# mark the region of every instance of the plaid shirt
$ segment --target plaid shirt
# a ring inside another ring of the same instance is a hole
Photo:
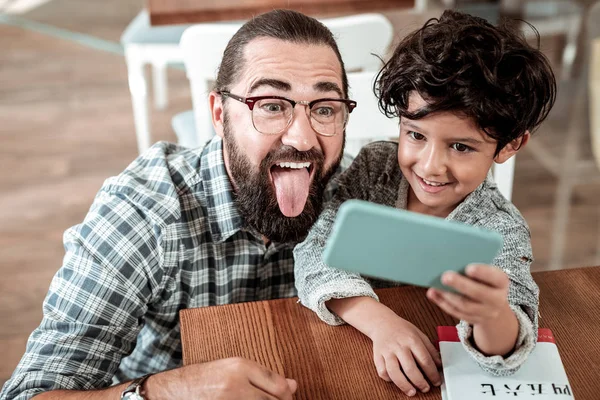
[[[182,358],[178,312],[182,309],[295,296],[292,244],[264,243],[260,234],[246,225],[237,208],[222,156],[222,141],[216,137],[203,148],[190,150],[165,143],[158,143],[132,163],[123,173],[105,181],[83,223],[66,230],[64,237],[66,253],[63,264],[53,279],[43,305],[44,316],[41,324],[30,336],[24,356],[0,394],[0,399],[28,399],[41,392],[58,389],[90,389],[104,387],[148,373],[181,366]],[[326,199],[330,198],[335,185],[335,178],[327,190]]]

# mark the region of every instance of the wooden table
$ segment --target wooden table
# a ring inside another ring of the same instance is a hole
[[[378,12],[391,9],[413,8],[415,0],[281,0],[146,0],[147,7],[152,25],[176,24],[231,20],[244,20],[249,19],[255,15],[278,8],[283,8],[296,10],[312,16],[325,16],[371,12]]]
[[[372,346],[369,339],[350,326],[331,327],[322,322],[309,310],[297,303],[297,298],[285,299],[183,310],[180,314],[184,364],[198,363],[227,357],[240,356],[257,362],[287,377],[293,377],[300,384],[295,399],[407,399],[395,386],[382,380],[377,376],[372,360]],[[600,380],[600,267],[534,273],[534,277],[540,288],[540,327],[550,328],[554,334],[576,400],[595,400],[599,398],[597,384]],[[435,342],[436,338],[436,325],[452,325],[456,322],[427,300],[424,289],[410,286],[378,290],[381,301],[403,317],[411,321]],[[441,399],[440,389],[436,388],[429,393],[416,395],[414,399]]]

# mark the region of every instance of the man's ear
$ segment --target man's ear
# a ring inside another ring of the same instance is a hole
[[[529,140],[531,136],[530,132],[526,131],[523,135],[505,145],[497,156],[495,156],[494,161],[499,164],[501,164],[505,162],[513,156],[522,148],[526,145]]]
[[[224,115],[224,111],[222,102],[222,98],[219,94],[212,90],[209,95],[209,105],[213,126],[215,130],[216,134],[222,138],[224,137],[224,120],[223,122]]]

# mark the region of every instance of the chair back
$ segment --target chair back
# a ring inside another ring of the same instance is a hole
[[[331,30],[336,40],[349,77],[352,98],[360,105],[351,115],[348,128],[352,134],[352,138],[346,141],[350,142],[355,136],[358,141],[349,144],[351,148],[357,149],[369,141],[387,137],[389,128],[372,137],[366,132],[377,132],[377,128],[382,122],[383,115],[377,110],[377,101],[371,90],[373,78],[382,65],[381,61],[377,56],[384,58],[393,37],[393,29],[391,24],[382,14],[363,14],[322,20],[323,24]],[[183,33],[180,43],[191,88],[197,139],[196,143],[199,145],[209,140],[214,134],[208,103],[208,95],[211,89],[210,83],[214,81],[227,44],[243,23],[208,23],[192,26]]]
[[[377,73],[372,71],[364,71],[362,72],[352,72],[348,73],[350,98],[357,101],[357,106],[350,115],[346,131],[346,144],[345,151],[352,156],[356,156],[362,147],[372,141],[381,140],[397,139],[399,134],[399,118],[387,118],[380,110],[378,104],[378,100],[373,91],[373,86]]]
[[[587,61],[588,67],[589,110],[590,122],[590,132],[592,144],[592,149],[598,168],[600,168],[600,2],[596,2],[589,10],[587,16],[587,24],[586,28],[588,52],[589,56]]]
[[[346,129],[346,152],[353,156],[357,155],[361,147],[372,141],[398,137],[398,119],[387,119],[379,110],[377,100],[372,90],[375,77],[382,66],[381,59],[385,58],[389,47],[393,39],[393,28],[391,24],[383,15],[371,13],[322,20],[321,22],[331,30],[337,42],[348,75],[349,91],[349,97],[357,102],[357,106],[351,114]]]
[[[183,55],[186,73],[190,83],[195,125],[197,139],[194,141],[198,146],[211,139],[214,134],[208,101],[208,95],[212,89],[211,84],[216,78],[217,72],[225,49],[230,40],[242,25],[241,21],[237,23],[206,23],[195,25],[186,29],[181,38],[180,45]]]
[[[360,71],[378,71],[382,66],[379,57],[384,58],[391,43],[393,38],[393,28],[390,22],[381,14],[369,13],[321,20],[322,23],[331,30],[335,38],[343,60],[347,72]]]
[[[515,160],[516,156],[512,156],[512,157],[503,163],[502,164],[494,163],[492,167],[492,174],[494,179],[500,192],[506,199],[511,200],[512,194],[513,184],[514,178]]]

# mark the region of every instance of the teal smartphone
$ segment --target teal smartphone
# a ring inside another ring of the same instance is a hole
[[[425,287],[432,287],[444,290],[449,290],[440,280],[442,273],[451,270],[462,274],[468,264],[475,263],[490,264],[501,248],[503,240],[499,233],[456,222],[359,200],[349,200],[341,205],[323,254],[324,263],[332,267],[353,272],[372,277]]]

